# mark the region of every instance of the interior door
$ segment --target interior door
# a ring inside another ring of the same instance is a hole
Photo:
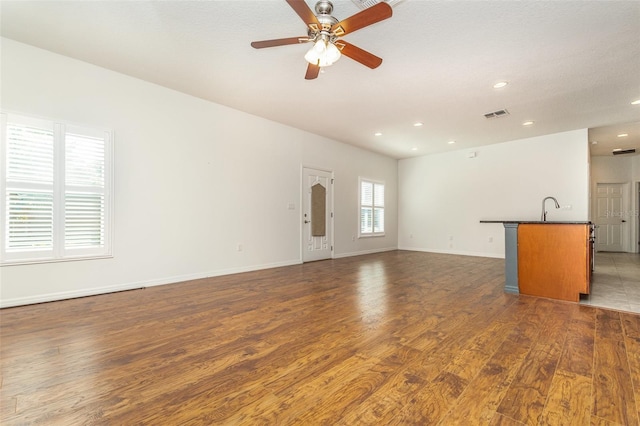
[[[596,251],[600,251],[619,252],[623,251],[623,239],[626,222],[623,209],[624,203],[623,184],[606,184],[598,183],[596,189],[595,222],[596,226],[595,235],[595,245]]]
[[[333,246],[333,216],[332,199],[333,181],[331,172],[307,168],[303,168],[303,179],[302,224],[303,228],[302,257],[303,262],[313,261],[332,258]]]

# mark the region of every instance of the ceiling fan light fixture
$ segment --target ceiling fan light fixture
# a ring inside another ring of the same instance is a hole
[[[326,44],[323,39],[319,39],[307,52],[304,57],[306,61],[312,64],[317,65],[319,60],[321,56],[325,54],[326,48]]]
[[[329,42],[327,45],[326,53],[326,57],[331,64],[336,62],[341,56],[341,52],[340,51],[335,44]]]
[[[336,62],[341,56],[340,50],[331,42],[322,37],[321,36],[314,44],[305,55],[305,60],[310,63],[322,67],[329,66]]]

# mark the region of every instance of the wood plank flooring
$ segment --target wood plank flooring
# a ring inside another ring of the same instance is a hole
[[[201,280],[134,291],[0,310],[0,424],[5,425],[31,424],[64,425],[88,424],[135,425],[290,425],[640,425],[640,315],[539,298],[503,294],[504,260],[402,251],[395,251]]]

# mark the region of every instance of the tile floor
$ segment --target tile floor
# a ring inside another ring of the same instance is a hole
[[[640,254],[626,253],[597,252],[595,256],[595,266],[591,286],[591,294],[583,296],[580,303],[624,311],[640,313]]]

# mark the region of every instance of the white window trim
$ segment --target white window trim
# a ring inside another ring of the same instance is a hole
[[[113,257],[113,222],[114,200],[113,194],[114,182],[114,154],[113,131],[109,129],[99,128],[40,117],[35,117],[28,114],[11,112],[3,110],[0,114],[0,184],[0,206],[1,218],[5,216],[7,207],[6,203],[7,177],[7,124],[8,116],[13,115],[18,116],[22,122],[46,123],[53,124],[54,138],[54,169],[53,198],[54,207],[53,226],[53,248],[40,251],[36,250],[20,252],[7,253],[5,247],[6,229],[4,220],[0,221],[0,266],[61,262],[109,258]],[[65,202],[64,165],[65,146],[63,141],[66,132],[76,133],[103,138],[105,143],[104,154],[104,187],[101,192],[104,196],[105,201],[104,218],[104,248],[65,248],[64,243]],[[42,189],[42,185],[34,184],[22,184],[24,188]]]
[[[365,182],[382,185],[385,187],[385,200],[386,198],[386,186],[385,181],[383,181],[361,177],[359,177],[358,182],[358,209],[357,207],[358,219],[357,225],[358,231],[358,239],[362,238],[385,237],[385,231],[379,232],[363,233],[361,227],[361,210],[362,206],[361,202],[362,198],[362,183]],[[384,228],[386,231],[386,213],[385,218]],[[386,208],[386,200],[385,204],[382,208],[384,211]]]

